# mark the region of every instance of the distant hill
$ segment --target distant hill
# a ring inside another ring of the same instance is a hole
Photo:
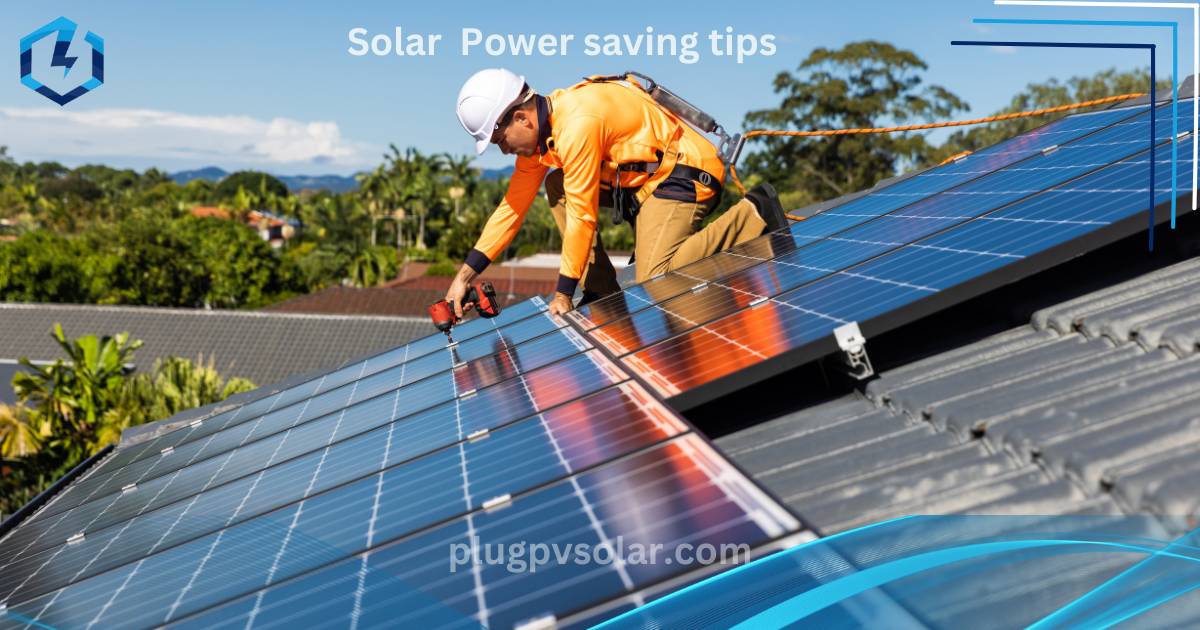
[[[324,175],[306,175],[284,176],[276,175],[293,193],[306,189],[322,189],[337,193],[357,190],[358,183],[354,176]],[[170,175],[175,182],[182,185],[194,180],[201,179],[216,183],[230,173],[215,165],[202,168],[178,172]],[[482,179],[493,180],[511,177],[514,167],[508,166],[500,169],[482,169]]]
[[[324,189],[333,192],[345,192],[357,189],[358,183],[353,176],[323,175],[310,175],[280,176],[275,176],[286,185],[290,191],[295,192],[306,189]],[[216,183],[229,174],[223,169],[213,166],[198,169],[178,172],[171,175],[174,181],[182,185],[194,180],[201,179]]]
[[[509,166],[498,169],[482,169],[482,179],[493,180],[512,177],[511,176],[514,170],[514,166]]]

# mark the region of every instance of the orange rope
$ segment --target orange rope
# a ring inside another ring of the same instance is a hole
[[[938,166],[942,166],[966,157],[973,153],[969,150],[965,150],[955,154],[947,158],[938,164]]]
[[[830,136],[887,133],[972,125],[1002,121],[1020,118],[1037,116],[1129,100],[1145,96],[1145,93],[1132,93],[1097,99],[1076,103],[1021,112],[1002,114],[967,120],[919,124],[877,128],[859,128],[828,130],[800,131],[774,130],[751,130],[742,135],[745,140],[760,136],[776,137],[781,136],[800,137]],[[738,176],[734,165],[730,163],[729,168],[732,180],[744,196],[746,190]],[[951,161],[968,153],[965,152],[952,157],[946,161]],[[801,220],[796,217],[788,216],[794,220]]]

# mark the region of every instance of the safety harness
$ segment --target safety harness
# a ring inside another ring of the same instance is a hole
[[[653,162],[633,162],[617,164],[612,186],[614,225],[626,221],[634,226],[639,209],[652,194],[662,198],[693,202],[697,201],[694,183],[700,183],[715,193],[707,202],[709,211],[719,202],[723,189],[723,184],[718,177],[702,169],[679,163],[678,144],[684,133],[684,124],[678,114],[656,100],[635,80],[630,78],[631,73],[617,75],[600,75],[584,77],[586,81],[595,83],[610,82],[629,87],[660,109],[677,123],[664,150],[656,152],[658,160]],[[620,180],[622,172],[643,172],[650,175],[646,182],[636,189],[624,188]]]

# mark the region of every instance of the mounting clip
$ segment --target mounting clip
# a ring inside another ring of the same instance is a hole
[[[865,339],[860,330],[857,322],[850,322],[837,328],[833,332],[838,345],[842,352],[841,361],[849,375],[858,380],[864,380],[874,375],[874,371],[865,349]]]

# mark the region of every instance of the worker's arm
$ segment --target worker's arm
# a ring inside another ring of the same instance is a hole
[[[479,274],[506,249],[515,236],[524,220],[527,212],[538,192],[548,169],[535,158],[522,156],[517,158],[514,171],[504,198],[490,217],[474,247],[467,255],[466,265]]]
[[[469,251],[464,264],[460,269],[446,295],[446,300],[452,305],[458,317],[462,317],[462,300],[473,280],[508,247],[522,224],[526,214],[538,192],[548,168],[532,157],[518,157],[505,197],[488,220],[474,248]]]
[[[560,131],[556,140],[556,149],[562,161],[566,207],[560,270],[555,297],[551,310],[555,312],[569,310],[570,302],[589,259],[596,233],[602,154],[603,120],[597,117],[580,117],[570,128]],[[565,301],[559,295],[567,297]]]

